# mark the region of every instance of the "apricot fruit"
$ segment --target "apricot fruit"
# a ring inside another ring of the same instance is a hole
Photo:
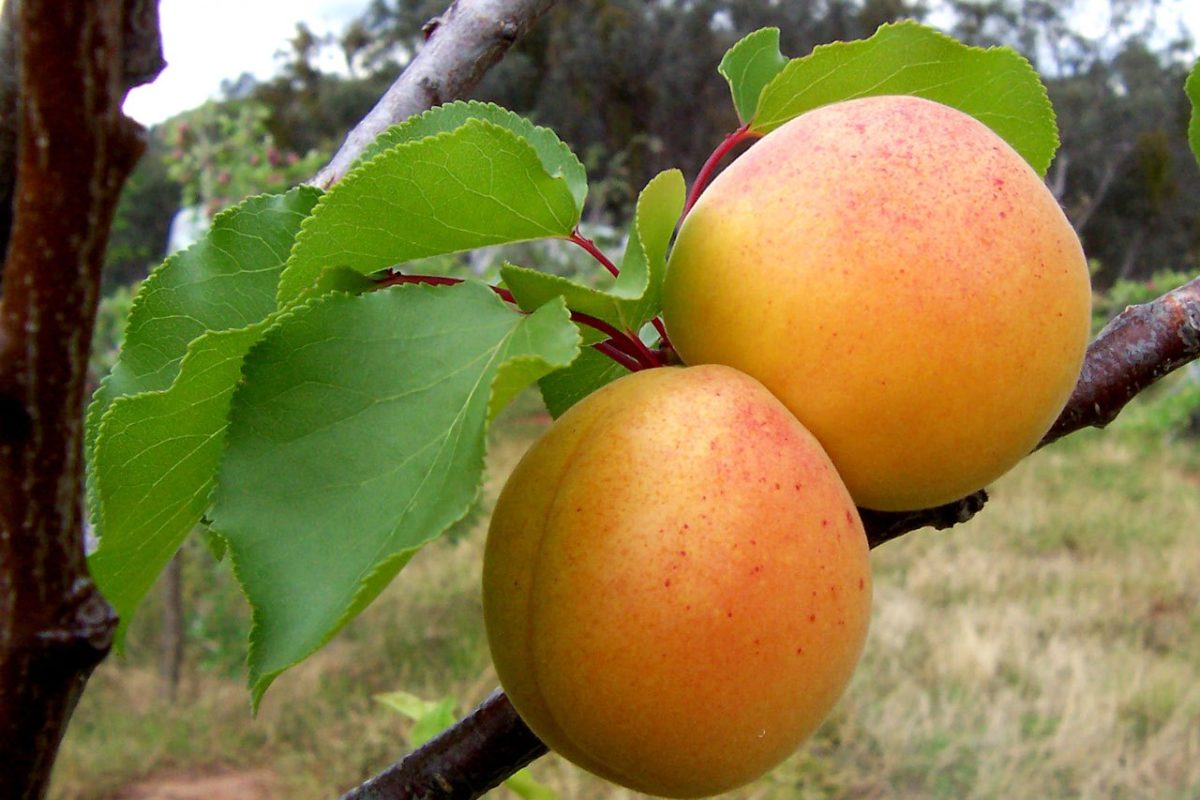
[[[1075,232],[1036,172],[1003,140],[978,120],[948,106],[913,97],[881,96],[836,103],[807,112],[770,133],[724,170],[704,192],[681,227],[664,279],[663,318],[672,341],[685,364],[728,364],[761,380],[822,443],[859,506],[883,510],[908,510],[946,503],[990,483],[1032,450],[1061,411],[1077,380],[1089,332],[1091,298],[1087,265]]]
[[[754,779],[792,753],[825,717],[845,688],[859,657],[868,625],[871,588],[866,538],[855,506],[820,445],[762,385],[734,369],[714,366],[652,369],[625,376],[578,402],[535,442],[508,479],[493,513],[484,559],[483,600],[487,633],[498,675],[518,713],[539,737],[567,759],[611,781],[654,795],[691,798],[723,792]]]

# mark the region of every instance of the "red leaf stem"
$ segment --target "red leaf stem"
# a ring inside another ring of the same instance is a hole
[[[615,264],[597,247],[593,240],[582,235],[576,227],[571,234],[568,240],[584,249],[610,273],[615,277],[619,275],[619,271]]]
[[[751,132],[747,123],[726,136],[719,146],[713,151],[700,170],[689,192],[683,212],[684,218],[688,214],[706,187],[720,161],[733,149],[739,144],[748,139],[757,138],[758,134]]]
[[[601,344],[606,346],[592,345],[598,350],[629,370],[634,371],[662,366],[661,360],[634,334],[623,332],[599,319],[581,312],[571,311],[571,320],[592,328],[610,337],[608,341]],[[378,288],[394,285],[412,284],[435,285],[456,285],[466,280],[456,277],[406,274],[393,271],[375,283]],[[516,305],[516,301],[511,291],[500,287],[488,285],[490,289],[507,302]]]

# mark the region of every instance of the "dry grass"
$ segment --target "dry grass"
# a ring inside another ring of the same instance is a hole
[[[1200,447],[1108,433],[1075,437],[1029,459],[995,488],[992,501],[976,521],[950,532],[913,534],[875,551],[875,615],[864,661],[840,707],[808,746],[769,776],[732,796],[744,798],[1200,798],[1200,512]],[[135,634],[132,657],[104,664],[86,695],[66,742],[56,781],[55,798],[103,798],[140,776],[162,772],[271,765],[292,798],[329,798],[376,771],[403,751],[406,722],[371,699],[372,694],[401,688],[429,698],[455,695],[465,708],[495,685],[481,625],[477,582],[483,530],[478,526],[455,542],[425,549],[374,606],[315,658],[279,679],[253,721],[239,679],[214,666],[190,669],[181,703],[169,709],[157,699],[157,681]],[[535,774],[566,798],[634,798],[552,757],[535,764]],[[492,450],[491,496],[530,438],[530,426],[511,427]],[[140,624],[151,631],[153,613]]]

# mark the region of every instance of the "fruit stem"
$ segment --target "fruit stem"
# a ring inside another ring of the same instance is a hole
[[[635,371],[663,366],[658,356],[645,345],[635,333],[622,331],[598,318],[575,311],[570,311],[572,321],[592,328],[608,336],[610,340],[592,346],[630,371]],[[466,279],[456,277],[407,274],[393,271],[375,283],[380,288],[393,285],[412,284],[435,285],[457,285]],[[516,305],[516,301],[511,291],[500,287],[489,285],[490,289],[506,302]]]
[[[577,227],[572,233],[568,240],[580,246],[601,264],[614,276],[619,276],[619,270],[611,260],[595,245],[594,241],[582,235]],[[664,344],[669,346],[670,342],[664,325],[659,317],[655,317],[651,322],[655,328]],[[651,366],[662,366],[656,363]],[[633,338],[637,338],[634,334]]]
[[[700,170],[689,192],[683,212],[685,218],[706,187],[719,163],[732,149],[745,140],[758,137],[757,133],[751,132],[748,122],[726,136],[719,146],[713,151]]]
[[[631,372],[639,371],[646,368],[640,361],[631,357],[615,347],[611,341],[592,344],[593,348],[611,359]]]
[[[571,319],[576,322],[585,325],[610,336],[610,343],[628,357],[635,359],[641,368],[655,368],[663,365],[659,359],[640,339],[636,334],[630,331],[623,332],[615,327],[599,319],[580,312],[571,311]]]

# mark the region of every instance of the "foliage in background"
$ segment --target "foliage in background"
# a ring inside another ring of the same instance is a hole
[[[751,30],[771,25],[782,29],[782,52],[800,55],[825,42],[868,36],[879,24],[903,18],[925,19],[972,45],[1010,44],[1032,60],[1043,76],[1058,115],[1063,145],[1047,179],[1098,265],[1095,282],[1103,288],[1121,279],[1142,280],[1163,269],[1192,270],[1200,258],[1200,195],[1176,189],[1200,180],[1200,171],[1186,150],[1187,103],[1180,90],[1187,68],[1183,55],[1194,45],[1186,36],[1159,23],[1170,15],[1154,13],[1191,0],[1112,0],[1084,5],[1082,1],[1009,0],[981,3],[970,0],[795,0],[710,0],[682,3],[671,0],[583,0],[558,6],[487,75],[476,94],[551,127],[585,159],[592,189],[586,220],[610,225],[628,217],[640,186],[669,165],[698,165],[738,120],[720,85],[710,78],[727,47]],[[367,110],[422,44],[422,26],[442,10],[441,0],[375,0],[337,36],[321,38],[299,25],[278,76],[263,82],[247,75],[225,85],[225,106],[256,105],[269,111],[263,123],[281,153],[328,152]],[[163,254],[167,229],[180,200],[161,159],[175,122],[152,133],[152,150],[136,170],[118,214],[108,260],[107,287],[139,279]],[[345,75],[321,71],[321,54],[333,50],[347,66]],[[1080,22],[1107,13],[1112,22],[1099,33],[1082,33]]]
[[[181,203],[183,207],[200,206],[209,219],[234,202],[256,194],[281,192],[311,177],[323,162],[323,155],[313,149],[304,155],[280,147],[266,125],[272,111],[260,101],[243,100],[223,103],[210,102],[173,120],[168,127],[166,138],[172,149],[168,155],[167,175],[181,186]]]

